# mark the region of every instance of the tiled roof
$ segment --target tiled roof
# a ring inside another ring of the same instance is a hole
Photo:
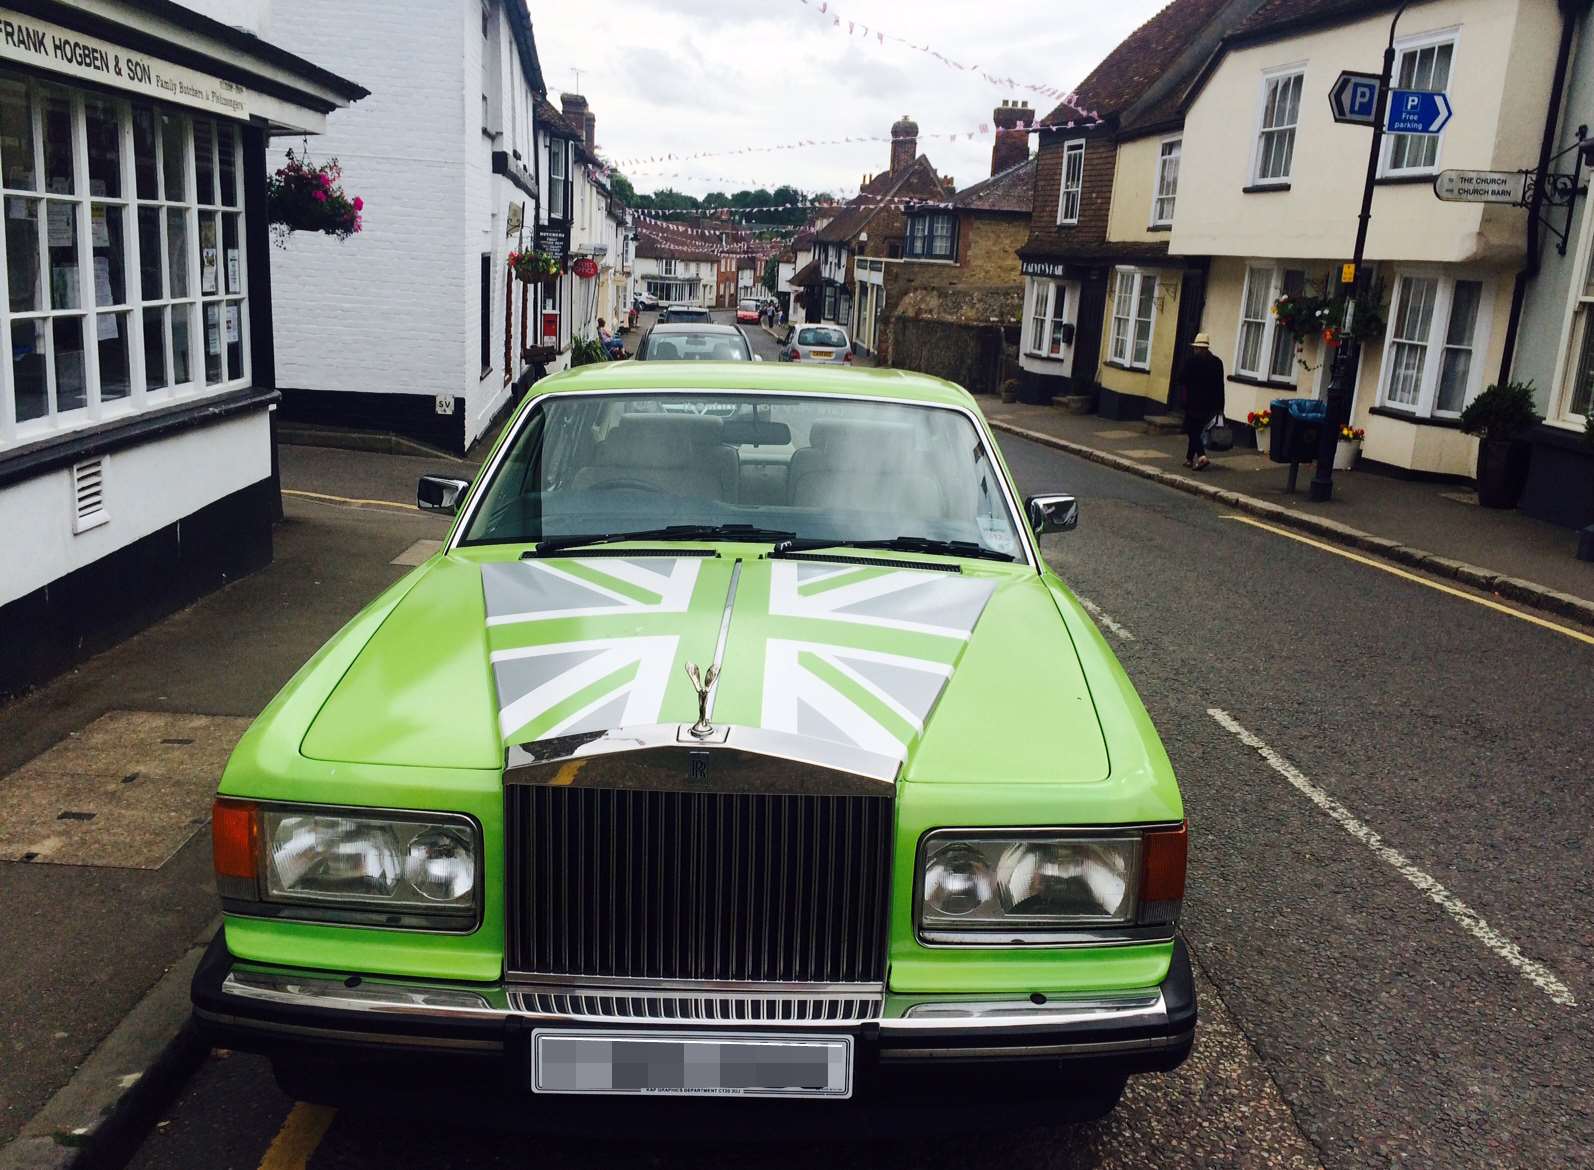
[[[1033,157],[957,192],[952,199],[952,204],[957,207],[980,211],[1013,212],[1029,215],[1032,211],[1037,157]]]
[[[546,133],[579,141],[584,141],[584,132],[576,129],[565,119],[564,115],[541,95],[536,95],[534,99],[534,121],[543,127]]]
[[[818,282],[819,272],[819,263],[818,259],[813,259],[796,271],[788,283],[794,286],[799,287],[811,285]]]
[[[913,164],[894,177],[894,181],[885,187],[871,191],[867,187],[815,235],[817,240],[831,242],[849,241],[868,224],[878,209],[891,199],[943,200],[945,194],[935,170],[925,155],[920,155]]]
[[[1127,109],[1163,76],[1196,36],[1232,0],[1174,0],[1122,41],[1078,86],[1075,105],[1061,104],[1041,121],[1050,126],[1083,119],[1085,110],[1106,119]],[[1273,0],[1277,3],[1311,6],[1315,0]],[[1342,3],[1348,0],[1325,0],[1329,3]]]
[[[1250,34],[1269,31],[1278,26],[1286,26],[1302,22],[1328,22],[1341,19],[1348,19],[1395,7],[1397,0],[1264,0],[1255,12],[1235,29],[1235,37],[1244,37]]]

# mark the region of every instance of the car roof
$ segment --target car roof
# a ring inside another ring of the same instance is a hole
[[[529,397],[559,393],[690,391],[841,395],[870,398],[922,401],[944,406],[973,407],[975,402],[968,392],[951,382],[909,370],[823,366],[768,362],[663,361],[595,363],[571,369],[538,381]]]
[[[804,323],[793,326],[799,333],[803,330],[808,329],[823,329],[836,331],[844,335],[848,332],[844,326],[836,324]]]
[[[727,334],[741,337],[743,333],[733,325],[707,322],[674,323],[666,322],[655,325],[649,332],[667,334]]]

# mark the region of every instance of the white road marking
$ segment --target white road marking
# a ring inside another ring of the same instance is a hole
[[[1135,641],[1134,636],[1123,626],[1117,622],[1107,614],[1094,602],[1084,597],[1079,597],[1080,604],[1101,625],[1117,636],[1126,641]]]
[[[1210,708],[1207,713],[1220,725],[1257,753],[1274,769],[1354,837],[1392,867],[1450,915],[1465,930],[1561,1006],[1577,1006],[1573,993],[1551,970],[1524,955],[1516,944],[1489,925],[1484,919],[1430,875],[1420,869],[1397,850],[1385,843],[1378,833],[1354,816],[1348,809],[1308,779],[1299,769],[1221,709]]]

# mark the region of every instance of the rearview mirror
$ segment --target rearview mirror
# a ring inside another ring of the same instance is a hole
[[[416,502],[420,510],[453,515],[457,513],[459,502],[470,486],[470,480],[428,474],[419,478]]]
[[[747,419],[736,419],[723,422],[721,432],[721,443],[737,446],[784,446],[791,442],[790,428],[787,423]]]
[[[1026,501],[1026,509],[1033,532],[1037,536],[1074,530],[1077,526],[1079,517],[1078,501],[1075,496],[1059,493],[1031,495]]]

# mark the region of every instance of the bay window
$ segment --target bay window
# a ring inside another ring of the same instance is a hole
[[[1296,341],[1290,330],[1281,324],[1272,309],[1281,295],[1298,295],[1305,290],[1305,272],[1297,269],[1281,269],[1266,265],[1248,266],[1242,301],[1240,326],[1235,351],[1234,373],[1255,379],[1278,382],[1293,382]]]
[[[1068,284],[1056,281],[1034,281],[1033,286],[1028,352],[1038,356],[1054,358],[1062,357],[1067,344]]]
[[[1487,311],[1485,287],[1481,281],[1426,274],[1403,274],[1398,278],[1388,329],[1380,398],[1383,406],[1421,417],[1457,417],[1479,388],[1482,372],[1482,339]]]
[[[0,327],[10,340],[11,360],[0,364],[0,444],[26,441],[125,415],[192,393],[245,384],[249,378],[240,131],[236,124],[146,102],[76,90],[0,71],[0,195],[6,226],[0,238],[9,294],[0,309]]]
[[[1110,337],[1109,360],[1116,364],[1135,369],[1149,369],[1154,322],[1157,279],[1155,273],[1119,268],[1114,274],[1114,290],[1111,298],[1112,310]]]

